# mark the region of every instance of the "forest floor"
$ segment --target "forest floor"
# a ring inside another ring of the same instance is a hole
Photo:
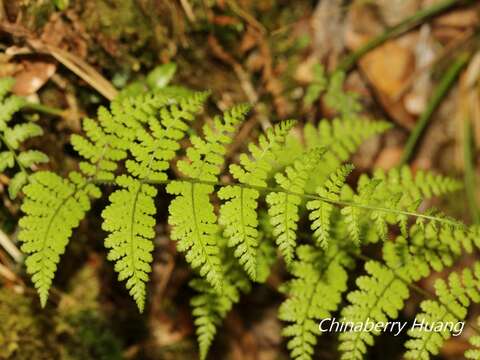
[[[171,83],[199,90],[211,90],[211,109],[224,110],[236,103],[247,102],[253,105],[252,114],[229,149],[229,157],[234,158],[247,141],[281,120],[293,118],[303,123],[316,123],[322,118],[336,115],[322,98],[315,97],[315,87],[321,63],[328,73],[340,67],[348,70],[345,88],[358,94],[366,117],[387,120],[394,125],[392,130],[365,143],[351,160],[358,172],[369,172],[374,168],[390,169],[400,164],[410,135],[431,106],[434,114],[427,118],[428,126],[420,130],[409,163],[413,169],[429,169],[467,181],[467,191],[436,205],[469,224],[478,221],[478,186],[467,177],[472,173],[479,174],[478,153],[480,146],[480,55],[479,47],[480,5],[478,1],[448,7],[443,11],[409,26],[398,37],[388,33],[388,29],[442,1],[426,0],[279,1],[267,0],[0,0],[0,77],[12,76],[16,80],[13,93],[44,105],[40,112],[28,111],[24,115],[37,119],[48,132],[32,143],[51,157],[47,168],[63,174],[75,168],[77,158],[69,143],[70,135],[81,131],[81,121],[84,116],[94,116],[96,108],[112,99],[123,86],[146,76],[160,64],[175,63],[177,68]],[[191,292],[187,285],[191,273],[169,240],[167,229],[159,227],[150,292],[151,309],[141,316],[106,261],[102,243],[104,234],[93,230],[100,228],[99,210],[94,210],[77,234],[61,264],[62,272],[57,275],[52,303],[41,312],[32,286],[17,260],[0,245],[0,320],[0,335],[16,327],[27,335],[22,359],[51,359],[67,351],[74,359],[193,359],[197,351],[189,304]],[[243,300],[228,316],[213,349],[212,359],[287,359],[288,353],[280,336],[281,324],[275,314],[282,296],[267,286]],[[7,239],[16,249],[16,222],[20,215],[19,203],[8,199],[3,190],[9,179],[0,174],[0,236]],[[468,58],[447,89],[439,94],[438,104],[432,104],[432,98],[451,67],[462,55]],[[441,352],[442,359],[460,359],[467,345],[463,336],[450,340]],[[387,34],[385,41],[351,63],[344,60],[381,34]],[[386,338],[371,351],[371,359],[385,359],[382,349],[400,346]],[[335,359],[326,335],[319,344],[321,359]],[[421,287],[431,288],[434,277],[422,281]],[[164,81],[162,73],[151,77],[152,81]],[[466,152],[471,155],[473,170],[467,162]],[[469,264],[472,256],[461,260]],[[274,275],[268,282],[277,282]]]

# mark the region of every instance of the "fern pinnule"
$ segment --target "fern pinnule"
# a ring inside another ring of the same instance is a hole
[[[219,222],[225,227],[224,234],[229,240],[229,247],[235,247],[234,253],[252,280],[256,280],[256,261],[258,245],[258,233],[257,202],[260,195],[259,190],[236,185],[222,187],[217,194],[225,202],[221,205]],[[261,136],[258,145],[249,144],[250,157],[246,154],[240,155],[240,164],[231,164],[230,169],[232,176],[242,184],[256,186],[266,186],[266,180],[273,168],[273,164],[277,159],[277,153],[294,123],[293,121],[286,121],[270,129],[265,136]]]
[[[27,272],[32,275],[32,280],[40,296],[41,305],[45,306],[48,295],[60,256],[64,252],[73,228],[77,227],[89,209],[90,205],[89,197],[100,197],[100,192],[96,186],[88,183],[77,173],[71,173],[70,179],[64,179],[51,172],[41,171],[31,175],[31,182],[24,187],[25,199],[21,209],[28,215],[20,220],[19,224],[21,228],[19,235],[19,239],[23,244],[21,248],[28,256],[26,260]]]
[[[465,351],[464,355],[466,359],[471,360],[478,360],[480,357],[480,335],[479,334],[472,336],[468,339],[469,343],[472,347]],[[477,323],[480,324],[480,319],[477,319]]]
[[[299,217],[299,207],[302,201],[302,196],[305,190],[305,186],[308,180],[311,175],[311,171],[320,160],[323,150],[319,149],[313,149],[306,154],[285,170],[285,175],[279,172],[275,177],[277,183],[284,192],[272,192],[267,195],[266,200],[269,207],[268,212],[273,229],[273,234],[280,251],[288,265],[293,260],[296,243],[296,232],[298,225]]]
[[[144,184],[130,177],[123,175],[115,180],[123,189],[115,191],[109,198],[111,204],[101,213],[104,220],[102,228],[109,233],[104,243],[106,248],[109,249],[107,260],[115,261],[115,270],[118,274],[119,281],[127,280],[126,286],[142,313],[146,296],[146,283],[148,279],[148,274],[151,270],[150,264],[153,259],[152,255],[155,219],[156,210],[153,199],[156,194],[156,189],[149,185]]]
[[[386,322],[389,318],[396,319],[410,293],[409,285],[414,282],[429,275],[431,270],[428,265],[419,258],[410,254],[399,255],[395,247],[397,242],[385,242],[383,256],[385,263],[374,260],[366,261],[365,268],[368,275],[360,276],[356,281],[358,288],[346,295],[350,304],[341,310],[342,322],[364,323],[368,320],[375,322]],[[342,353],[341,359],[363,359],[368,347],[374,344],[375,336],[380,335],[376,328],[372,331],[354,331],[344,332],[339,335],[340,342],[339,349]]]
[[[309,211],[309,219],[312,221],[311,228],[314,231],[313,236],[316,241],[321,247],[326,248],[330,234],[330,218],[334,205],[326,201],[319,199],[308,202],[306,206]],[[338,201],[341,189],[345,182],[346,178],[353,169],[352,165],[347,164],[340,167],[333,173],[330,176],[325,183],[317,189],[317,194],[321,197],[333,201]]]
[[[281,305],[279,311],[279,318],[290,324],[284,328],[282,334],[290,338],[287,346],[293,359],[306,360],[312,359],[315,346],[317,342],[316,337],[320,335],[318,323],[321,319],[329,317],[332,312],[336,310],[341,300],[341,295],[347,288],[348,275],[346,270],[354,264],[350,255],[343,249],[336,245],[332,245],[324,252],[309,245],[302,245],[297,248],[298,260],[293,261],[290,271],[294,278],[282,286],[282,290],[289,296]]]
[[[217,217],[210,199],[210,195],[214,189],[213,185],[198,182],[177,180],[167,184],[167,192],[175,196],[169,207],[169,222],[172,227],[171,238],[178,241],[177,246],[178,250],[186,253],[186,259],[194,269],[198,269],[201,276],[205,278],[218,292],[221,288],[223,275],[217,240],[217,234],[220,229],[217,223]],[[186,176],[193,180],[204,181],[216,181],[224,160],[225,147],[231,140],[235,126],[243,120],[249,108],[247,105],[240,105],[232,108],[223,115],[223,119],[216,117],[212,126],[204,125],[205,139],[195,136],[191,137],[192,146],[187,149],[188,160],[180,160],[177,164],[179,170]]]
[[[462,271],[461,275],[455,272],[451,273],[448,278],[448,283],[442,279],[437,280],[435,283],[436,300],[424,300],[420,305],[422,312],[416,316],[416,321],[427,324],[427,328],[412,327],[408,332],[411,339],[407,341],[405,345],[408,350],[404,356],[408,359],[430,359],[431,356],[439,353],[441,347],[446,340],[451,337],[451,333],[452,329],[446,326],[442,326],[440,330],[434,331],[430,328],[439,323],[443,324],[448,323],[456,323],[464,320],[467,314],[467,310],[472,302],[476,303],[480,303],[480,263],[475,263],[471,268],[467,268]]]
[[[195,278],[190,281],[190,286],[198,293],[191,299],[192,313],[195,319],[196,331],[200,352],[200,359],[205,359],[207,355],[217,331],[223,320],[234,304],[238,302],[241,294],[250,291],[250,283],[246,275],[234,260],[225,244],[225,239],[219,237],[217,242],[221,250],[222,263],[224,271],[224,283],[220,294],[213,288],[209,282],[201,278]]]
[[[9,183],[8,192],[11,199],[15,198],[22,188],[28,181],[28,175],[27,170],[38,164],[48,162],[48,157],[42,152],[35,150],[24,150],[20,149],[21,143],[30,138],[44,134],[42,128],[38,125],[31,122],[26,122],[14,125],[12,128],[9,125],[14,113],[21,109],[25,103],[24,99],[14,95],[6,96],[13,85],[14,80],[10,78],[0,78],[0,173],[17,165],[21,170],[14,174]]]

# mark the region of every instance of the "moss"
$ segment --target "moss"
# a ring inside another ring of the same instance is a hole
[[[59,354],[55,349],[55,339],[48,330],[49,326],[49,322],[44,314],[34,310],[32,302],[29,298],[5,288],[0,288],[0,358],[5,359],[28,360],[34,359],[39,360],[44,360],[59,359]]]

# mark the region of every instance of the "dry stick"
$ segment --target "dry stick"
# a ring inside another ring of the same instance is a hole
[[[360,58],[370,51],[386,42],[388,40],[399,36],[415,28],[426,20],[439,14],[453,7],[458,5],[472,3],[474,0],[446,0],[444,1],[432,6],[421,10],[417,12],[412,16],[404,20],[397,25],[386,30],[385,32],[369,41],[357,50],[346,57],[340,63],[337,68],[337,70],[344,71],[348,71],[352,69]]]
[[[456,80],[460,72],[467,64],[470,58],[470,54],[466,53],[463,53],[458,56],[448,69],[438,85],[435,89],[433,94],[424,112],[423,112],[418,120],[405,145],[404,151],[399,165],[403,165],[407,163],[413,154],[415,147],[423,131],[426,127],[431,117]]]
[[[22,253],[20,251],[17,247],[5,233],[1,230],[0,231],[0,246],[4,248],[7,253],[18,263],[22,261],[23,257]]]
[[[472,221],[478,225],[480,222],[480,214],[475,200],[476,196],[475,187],[475,183],[474,162],[472,150],[473,146],[473,135],[471,129],[471,123],[469,119],[464,120],[464,177],[465,189],[467,196],[467,201],[470,211],[472,217]]]

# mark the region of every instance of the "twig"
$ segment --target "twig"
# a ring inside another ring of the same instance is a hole
[[[346,57],[340,63],[337,68],[337,70],[348,71],[352,69],[360,58],[375,48],[381,45],[391,38],[394,38],[411,30],[430,18],[435,16],[457,5],[470,3],[474,0],[446,0],[437,4],[419,11],[410,17],[404,20],[397,25],[388,29],[380,35],[374,38]]]
[[[196,17],[195,16],[191,6],[188,0],[180,0],[180,2],[189,21],[194,22],[196,21]]]
[[[109,100],[113,100],[118,93],[114,86],[106,79],[94,68],[82,59],[77,56],[57,47],[45,43],[34,37],[34,35],[27,29],[19,25],[6,22],[0,23],[0,29],[18,37],[23,37],[28,45],[36,51],[42,53],[46,53],[52,56],[58,61],[81,78],[105,97]]]
[[[17,282],[18,280],[17,276],[7,267],[0,263],[0,276],[1,276],[12,282]]]
[[[476,201],[475,181],[474,162],[472,150],[473,148],[473,135],[471,129],[471,123],[467,118],[464,122],[464,177],[465,189],[467,197],[467,201],[473,222],[477,224],[480,223],[480,215]]]
[[[400,163],[402,165],[407,163],[411,157],[418,141],[423,131],[426,127],[431,117],[456,80],[460,72],[467,64],[470,58],[470,54],[466,53],[463,53],[458,56],[448,69],[438,85],[434,91],[430,101],[427,106],[427,107],[418,120],[405,145],[404,151]]]
[[[23,256],[21,252],[20,251],[5,233],[1,230],[0,231],[0,244],[11,257],[18,263],[22,261]]]

